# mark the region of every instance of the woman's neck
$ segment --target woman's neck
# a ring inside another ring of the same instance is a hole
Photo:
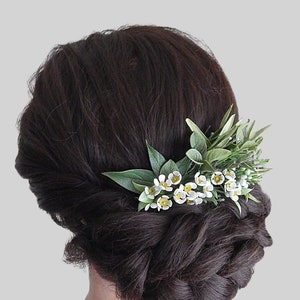
[[[115,284],[104,279],[98,274],[93,265],[94,264],[89,264],[89,291],[85,299],[86,300],[117,300],[121,299],[117,297]]]

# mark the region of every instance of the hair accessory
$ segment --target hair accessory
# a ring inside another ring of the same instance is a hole
[[[208,137],[204,134],[194,122],[186,117],[186,122],[192,132],[190,138],[190,148],[182,159],[176,162],[171,159],[166,160],[164,156],[146,142],[150,163],[152,170],[140,169],[133,169],[122,171],[103,172],[103,174],[128,190],[139,194],[138,201],[138,211],[143,210],[147,211],[151,208],[159,211],[171,208],[174,202],[178,204],[197,205],[204,203],[212,203],[216,205],[228,198],[232,199],[241,213],[240,196],[254,201],[259,202],[251,193],[253,185],[261,180],[262,174],[271,169],[263,167],[269,160],[260,158],[261,150],[257,148],[262,141],[261,134],[268,126],[253,132],[254,122],[249,120],[243,124],[241,120],[234,124],[235,114],[230,115],[232,109],[232,105],[225,114],[218,129]]]

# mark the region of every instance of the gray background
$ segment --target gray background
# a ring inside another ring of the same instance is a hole
[[[1,53],[0,57],[1,95],[1,191],[1,280],[0,299],[64,299],[83,300],[88,290],[88,272],[63,263],[62,258],[65,243],[70,237],[70,233],[56,225],[45,212],[38,209],[34,196],[29,190],[27,181],[21,179],[14,169],[14,161],[17,151],[17,130],[15,124],[18,116],[29,100],[26,81],[43,61],[50,50],[57,44],[78,40],[94,31],[117,27],[126,24],[151,24],[175,27],[193,35],[208,45],[215,54],[231,83],[238,102],[241,118],[255,119],[258,127],[272,124],[264,134],[263,155],[271,159],[269,166],[274,169],[265,175],[261,185],[272,199],[273,209],[266,222],[275,244],[266,250],[265,258],[256,265],[254,274],[248,286],[240,291],[235,299],[299,299],[297,292],[299,261],[299,163],[296,143],[299,136],[299,118],[296,103],[299,98],[299,9],[295,1],[177,1],[126,1],[87,1],[80,5],[75,1],[2,1],[0,9]]]

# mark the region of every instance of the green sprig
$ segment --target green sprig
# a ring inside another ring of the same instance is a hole
[[[248,177],[246,183],[239,191],[239,195],[244,197],[248,202],[248,199],[259,202],[251,193],[253,185],[260,181],[264,173],[270,170],[264,166],[269,160],[260,158],[261,150],[258,148],[263,139],[261,135],[269,126],[267,126],[255,131],[254,126],[255,122],[249,120],[246,122],[239,121],[235,122],[236,116],[232,113],[232,107],[231,105],[222,119],[219,128],[208,137],[202,131],[191,119],[186,118],[186,122],[191,131],[190,142],[190,149],[187,150],[184,157],[176,162],[171,159],[167,160],[162,154],[151,146],[146,139],[146,144],[151,170],[141,169],[134,169],[122,171],[109,171],[101,173],[124,188],[132,192],[139,194],[138,200],[139,200],[138,210],[147,209],[150,207],[160,207],[165,209],[166,201],[160,204],[159,200],[162,195],[166,195],[171,199],[175,197],[174,190],[187,183],[194,180],[195,175],[197,172],[209,179],[220,171],[225,172],[224,170],[232,170],[239,181],[235,181],[240,185],[244,177]],[[229,197],[229,193],[223,185],[214,184],[210,197],[203,198],[203,203],[210,202],[216,205],[221,202],[226,198],[236,199],[234,195]],[[159,176],[163,174],[167,178],[176,171],[180,173],[182,177],[181,182],[173,185],[172,191],[168,191],[157,185]],[[239,201],[234,202],[241,213],[241,206]],[[205,188],[197,187],[196,191],[201,194]],[[159,194],[152,189],[156,187],[159,191]],[[187,196],[189,192],[184,192]],[[220,175],[223,181],[223,175]],[[154,191],[154,195],[150,193]]]

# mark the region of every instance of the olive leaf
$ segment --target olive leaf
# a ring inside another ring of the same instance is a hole
[[[254,148],[258,145],[257,144],[255,141],[249,140],[247,141],[241,145],[241,149],[249,149]]]
[[[201,130],[193,121],[188,118],[186,118],[186,122],[189,127],[193,133],[194,132],[195,132],[202,136],[203,139],[205,140],[206,144],[209,144],[209,140]]]
[[[253,133],[252,132],[249,138],[253,140],[255,139],[263,133],[266,129],[270,127],[270,125],[268,125],[258,130]]]
[[[202,164],[202,156],[200,152],[198,150],[194,149],[190,149],[186,152],[186,156],[192,161],[197,164]]]
[[[247,124],[243,124],[243,125],[238,126],[236,134],[236,139],[239,143],[243,143],[245,141],[246,133],[245,128],[246,130]]]
[[[202,136],[204,135],[197,133],[199,132],[193,132],[190,137],[190,143],[191,147],[197,150],[202,154],[206,152],[207,148],[206,139]]]
[[[212,134],[210,138],[211,142],[211,144],[209,147],[209,151],[210,149],[219,148],[224,148],[228,147],[228,144],[233,143],[231,142],[235,141],[236,131],[237,133],[238,126],[234,125],[236,126],[233,126],[221,135],[220,135],[219,131],[223,129],[220,129]]]
[[[215,161],[220,161],[225,159],[229,156],[231,155],[231,151],[226,149],[218,148],[214,148],[216,149],[212,149],[208,151],[207,151],[204,157],[204,159],[211,163]]]
[[[230,116],[231,110],[232,112],[233,105],[232,103],[224,115],[222,119],[220,124],[219,128],[221,131]]]
[[[230,117],[223,127],[220,133],[218,134],[221,136],[231,129],[234,122],[235,116],[235,114],[231,115]]]
[[[245,138],[246,139],[250,139],[250,137],[252,133],[255,123],[255,121],[251,121],[250,123],[250,120],[248,120],[247,125],[248,125],[245,131],[246,131]]]

